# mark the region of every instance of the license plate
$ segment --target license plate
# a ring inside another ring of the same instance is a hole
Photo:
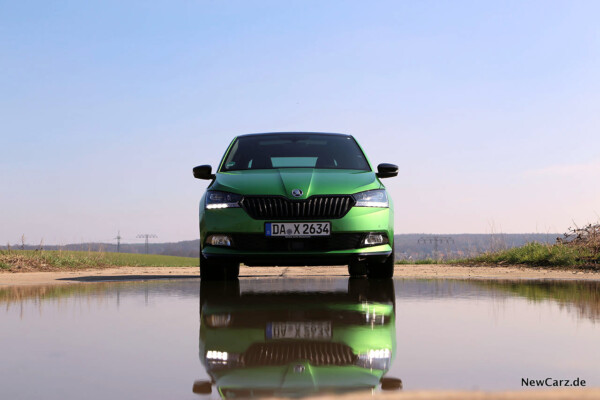
[[[273,223],[265,223],[265,236],[272,236],[295,237],[330,236],[331,226],[331,222],[301,222],[279,223]]]
[[[331,321],[305,321],[303,322],[271,322],[267,324],[266,331],[266,335],[267,339],[302,339],[325,340],[331,339],[332,333]]]

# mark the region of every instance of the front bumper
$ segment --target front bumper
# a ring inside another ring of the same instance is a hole
[[[389,243],[381,245],[361,247],[360,241],[350,248],[338,249],[332,249],[322,248],[315,251],[314,246],[289,246],[286,250],[279,248],[275,251],[257,246],[236,246],[235,239],[232,247],[210,246],[205,244],[206,237],[212,234],[225,234],[235,237],[264,236],[265,222],[280,222],[252,219],[242,208],[233,208],[206,210],[201,210],[200,221],[200,232],[202,247],[202,255],[209,259],[225,259],[244,263],[248,265],[341,265],[364,260],[383,261],[392,253],[393,245],[393,213],[391,208],[353,207],[344,217],[337,219],[317,219],[306,222],[327,221],[331,223],[331,238],[364,234],[368,232],[381,232],[387,235]],[[303,240],[310,240],[314,241],[319,239],[289,239],[299,243]]]
[[[358,249],[359,252],[351,253],[348,251],[322,252],[284,253],[260,253],[239,251],[232,249],[225,249],[208,245],[207,249],[202,251],[204,257],[210,259],[219,259],[237,262],[242,262],[249,266],[275,266],[279,265],[294,266],[343,265],[367,260],[377,262],[383,262],[391,255],[392,251],[389,245],[376,246],[383,247],[384,251],[364,251],[367,249]]]

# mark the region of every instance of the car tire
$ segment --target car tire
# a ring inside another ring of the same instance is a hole
[[[354,301],[361,302],[371,302],[389,304],[393,304],[395,308],[395,294],[394,283],[392,279],[368,279],[363,277],[363,278],[348,279],[348,292]]]
[[[393,277],[395,260],[394,251],[393,251],[384,262],[371,262],[367,263],[367,277],[375,279],[388,279]]]
[[[201,279],[210,280],[233,280],[238,278],[240,264],[235,262],[218,260],[211,260],[206,258],[202,255],[202,251],[200,251],[199,263],[200,265],[200,275]]]
[[[200,283],[200,313],[202,313],[204,306],[208,304],[221,306],[224,305],[232,305],[239,304],[240,300],[240,287],[239,280],[232,279],[232,280],[213,281],[205,279],[202,279]]]
[[[348,266],[348,272],[351,278],[356,278],[365,276],[367,273],[367,267],[365,263],[356,261],[355,262],[351,262]]]
[[[222,281],[223,280],[234,280],[238,278],[239,274],[239,264],[223,263],[215,264],[211,262],[207,264],[201,262],[200,269],[200,275],[201,279],[208,280]]]

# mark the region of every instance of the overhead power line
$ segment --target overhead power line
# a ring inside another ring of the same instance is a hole
[[[158,238],[158,236],[154,234],[139,234],[138,233],[137,238],[144,238],[145,240],[145,253],[148,254],[149,250],[149,239],[152,238]]]
[[[120,253],[120,242],[122,238],[120,234],[120,231],[118,231],[118,235],[114,238],[113,239],[113,240],[117,240],[117,252]]]
[[[417,240],[419,244],[425,244],[429,243],[434,245],[434,258],[437,258],[438,254],[438,245],[441,244],[454,244],[454,240],[452,237],[446,236],[424,236]]]

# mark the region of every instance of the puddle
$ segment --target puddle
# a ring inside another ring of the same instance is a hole
[[[0,399],[213,398],[227,397],[298,396],[327,392],[438,389],[521,390],[522,379],[584,379],[588,386],[600,386],[600,283],[571,281],[399,280],[379,282],[341,278],[242,279],[237,283],[202,283],[197,279],[114,282],[0,289]]]

